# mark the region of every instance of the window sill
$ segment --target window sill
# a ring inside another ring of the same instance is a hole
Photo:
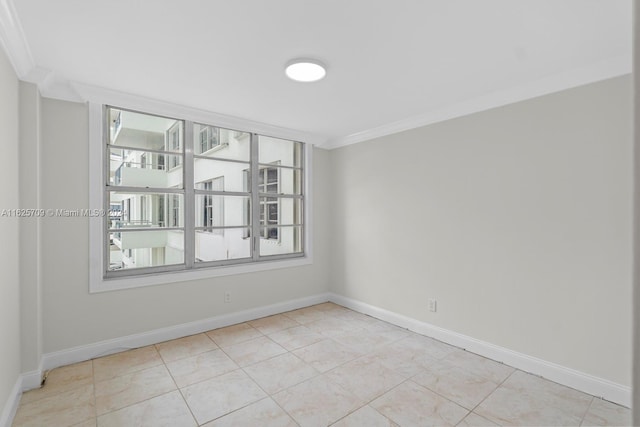
[[[100,277],[91,277],[90,286],[89,292],[92,294],[126,289],[204,279],[208,278],[257,272],[286,268],[298,267],[312,264],[312,260],[310,256],[303,256],[303,257],[251,263],[207,268],[200,268],[186,271],[166,272],[128,277],[107,279]]]

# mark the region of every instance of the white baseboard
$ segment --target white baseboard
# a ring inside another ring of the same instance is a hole
[[[11,427],[14,418],[19,405],[20,400],[22,392],[22,376],[19,376],[17,379],[15,384],[0,414],[0,427]]]
[[[350,298],[332,293],[328,296],[330,301],[343,306],[418,333],[467,350],[486,357],[564,385],[627,407],[631,407],[631,388],[617,383],[521,353],[442,328]]]
[[[60,351],[44,354],[42,360],[43,369],[47,370],[62,366],[84,361],[129,349],[137,348],[200,333],[214,329],[248,321],[329,301],[329,293],[325,293],[316,295],[236,312],[201,320],[104,341]],[[30,384],[34,382],[30,376]]]

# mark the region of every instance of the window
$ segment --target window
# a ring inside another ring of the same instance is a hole
[[[121,214],[106,221],[104,277],[111,278],[152,273],[170,272],[301,257],[304,256],[303,189],[303,143],[228,129],[181,119],[157,116],[114,107],[105,107],[104,112],[108,127],[105,148],[106,169],[104,206],[121,205]]]
[[[277,226],[279,222],[279,208],[278,199],[274,197],[260,198],[260,211],[261,237],[267,239],[278,239],[278,230]],[[261,167],[259,173],[259,180],[258,184],[259,192],[264,193],[268,193],[279,194],[279,188],[278,169],[270,167]]]
[[[199,133],[200,137],[199,142],[200,153],[204,153],[220,145],[219,138],[219,133],[218,129],[211,126],[202,126],[202,127]]]

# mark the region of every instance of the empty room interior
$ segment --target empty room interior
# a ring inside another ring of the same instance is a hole
[[[149,1],[0,0],[0,182],[0,427],[263,426],[633,426],[634,338],[634,153],[634,5],[632,0],[330,0]]]

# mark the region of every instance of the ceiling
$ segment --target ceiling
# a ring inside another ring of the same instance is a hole
[[[96,86],[304,132],[325,147],[334,147],[631,72],[631,0],[208,0],[55,0],[0,0],[0,21],[5,47],[16,52],[20,43],[28,65],[20,74],[27,80],[40,81],[51,96],[63,93],[55,87],[70,82]],[[326,63],[329,73],[323,81],[309,84],[292,82],[284,76],[284,64],[296,57],[311,57]]]

